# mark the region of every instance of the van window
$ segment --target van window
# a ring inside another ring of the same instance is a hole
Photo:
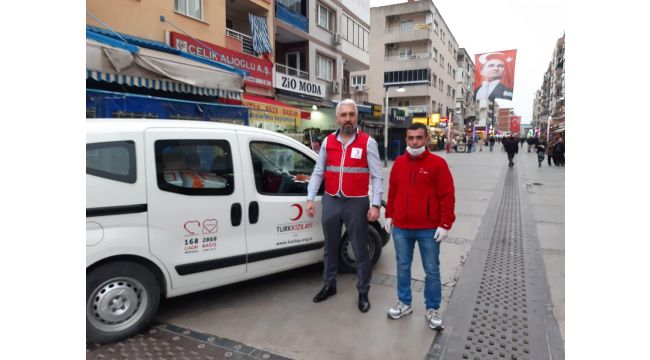
[[[135,146],[134,141],[114,141],[112,142],[90,143],[86,145],[86,173],[95,176],[128,183],[136,183]]]
[[[160,190],[189,195],[228,195],[234,193],[234,179],[233,162],[230,144],[224,140],[157,140],[155,144],[155,150],[157,181]]]
[[[290,147],[276,143],[266,142],[251,142],[250,146],[256,186],[258,193],[268,195],[306,195],[309,181],[315,165],[315,161],[298,151]]]

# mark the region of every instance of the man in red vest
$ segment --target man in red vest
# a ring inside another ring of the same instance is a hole
[[[323,197],[323,211],[322,220],[325,240],[323,277],[325,285],[314,298],[313,302],[321,302],[336,293],[336,279],[339,248],[341,244],[342,223],[344,223],[354,251],[357,274],[358,307],[361,312],[367,312],[370,307],[368,292],[370,287],[371,271],[367,248],[368,236],[368,223],[378,219],[383,190],[381,165],[377,143],[373,138],[356,128],[358,111],[355,101],[346,98],[336,106],[336,118],[339,129],[325,138],[321,146],[318,159],[311,177],[308,189],[307,206],[307,214],[311,217],[315,216],[314,199],[323,180],[325,181],[325,193]],[[372,202],[368,198],[369,184],[372,179]]]
[[[388,316],[395,319],[412,313],[411,274],[414,246],[418,244],[425,274],[425,283],[424,294],[426,310],[425,316],[428,326],[432,329],[439,330],[444,327],[439,311],[441,299],[441,284],[439,264],[440,242],[445,239],[455,219],[454,209],[455,199],[453,178],[445,160],[431,153],[427,148],[429,137],[426,126],[422,124],[413,124],[406,132],[407,152],[397,158],[391,170],[386,211],[386,230],[392,234],[397,260],[397,286],[398,302],[388,310]]]

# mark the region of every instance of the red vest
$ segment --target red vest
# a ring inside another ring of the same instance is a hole
[[[325,192],[330,195],[335,196],[340,190],[345,197],[367,197],[369,190],[369,171],[367,157],[367,147],[369,135],[359,130],[356,135],[355,139],[349,144],[344,152],[342,143],[337,140],[337,133],[332,133],[327,137],[326,150],[327,157],[324,174],[325,182]]]

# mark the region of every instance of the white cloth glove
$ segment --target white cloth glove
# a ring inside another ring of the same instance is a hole
[[[440,242],[447,238],[448,236],[448,231],[445,229],[441,227],[438,227],[436,230],[434,237],[434,239],[436,242]]]
[[[393,225],[392,222],[392,218],[387,218],[384,226],[385,230],[389,233],[391,233]]]

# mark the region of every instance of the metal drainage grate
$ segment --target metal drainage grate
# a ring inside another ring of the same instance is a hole
[[[118,359],[122,360],[157,359],[209,360],[236,359],[278,360],[287,358],[277,355],[223,338],[193,331],[169,324],[159,323],[148,330],[135,336],[119,342],[103,345],[86,343],[86,359]]]
[[[506,178],[504,191],[498,211],[496,224],[488,250],[487,256],[473,309],[472,317],[465,340],[462,359],[491,359],[496,358],[529,359],[528,319],[527,314],[522,225],[516,176],[511,171]]]
[[[443,317],[445,321],[445,330],[438,333],[425,359],[470,359],[474,360],[489,359],[563,359],[563,347],[557,327],[557,321],[551,316],[549,291],[534,224],[530,211],[521,203],[528,204],[528,199],[523,197],[523,190],[519,188],[516,170],[509,167],[504,176],[503,187],[497,188],[476,237]]]

